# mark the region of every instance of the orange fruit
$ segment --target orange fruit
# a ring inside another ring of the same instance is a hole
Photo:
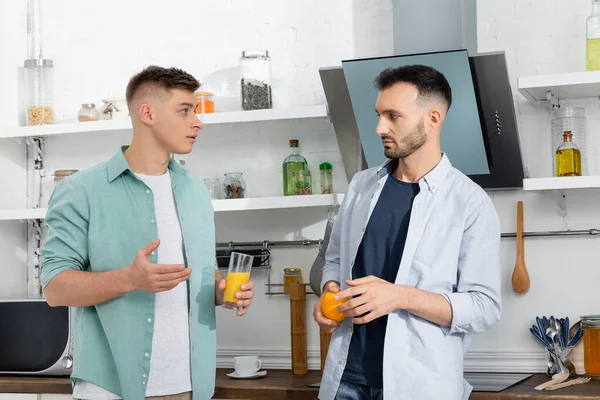
[[[341,304],[347,301],[347,298],[340,300],[334,300],[336,293],[332,292],[327,292],[322,296],[321,303],[321,310],[325,317],[329,319],[334,321],[339,322],[343,321],[345,317],[341,312],[337,311],[336,307]]]

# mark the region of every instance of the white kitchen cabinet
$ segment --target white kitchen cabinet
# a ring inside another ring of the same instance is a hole
[[[4,393],[0,393],[0,400],[37,400],[37,394],[16,394]],[[69,397],[70,400],[73,397]]]
[[[71,400],[73,399],[72,395],[68,394],[42,394],[41,396],[41,400]]]

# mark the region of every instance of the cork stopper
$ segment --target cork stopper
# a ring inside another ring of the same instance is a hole
[[[572,142],[572,132],[569,130],[567,130],[563,132],[563,141],[566,142]]]

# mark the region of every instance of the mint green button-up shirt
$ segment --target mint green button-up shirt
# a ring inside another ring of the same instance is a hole
[[[132,263],[138,250],[157,238],[157,230],[152,191],[133,174],[123,153],[125,146],[108,161],[78,173],[59,183],[51,196],[45,223],[48,229],[41,256],[41,281],[44,288],[56,276],[66,270],[101,272],[124,268]],[[84,307],[75,309],[74,365],[71,378],[74,384],[77,379],[89,381],[127,400],[144,399],[152,352],[153,325],[155,306],[155,294],[135,291],[93,307]],[[193,269],[188,285],[191,377],[194,399],[210,399],[214,392],[216,360],[215,289],[215,248],[214,213],[208,190],[200,181],[194,178],[177,162],[171,161],[169,167],[173,192],[182,233],[186,266]],[[150,256],[150,261],[156,263],[156,254]]]

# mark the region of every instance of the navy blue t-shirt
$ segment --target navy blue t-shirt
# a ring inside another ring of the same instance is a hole
[[[355,259],[352,271],[352,278],[355,279],[371,275],[379,277],[393,283],[397,275],[405,244],[413,201],[419,190],[418,184],[402,182],[390,174],[384,186],[370,218]],[[387,319],[387,315],[365,324],[355,324],[351,341],[345,369],[342,379],[354,383],[379,388],[383,388],[383,351]]]

